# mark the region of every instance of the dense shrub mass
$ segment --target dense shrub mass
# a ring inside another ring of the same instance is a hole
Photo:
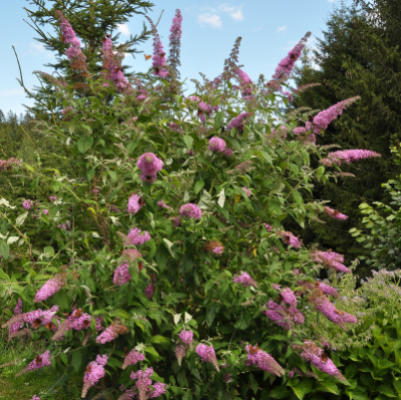
[[[21,369],[20,374],[51,367],[67,375],[72,369],[82,374],[82,398],[100,393],[107,399],[196,398],[315,398],[322,391],[324,399],[344,393],[351,398],[363,398],[370,385],[361,386],[355,377],[355,366],[342,370],[339,356],[333,350],[335,343],[345,343],[349,326],[353,328],[348,348],[370,339],[372,330],[365,317],[380,312],[364,302],[335,300],[342,294],[335,288],[341,275],[352,276],[339,253],[304,247],[301,240],[284,226],[290,219],[302,228],[321,213],[343,221],[347,216],[327,206],[325,201],[304,202],[316,182],[342,178],[339,166],[362,158],[379,157],[378,153],[356,150],[331,152],[315,144],[316,136],[356,98],[329,108],[299,127],[293,120],[282,120],[278,110],[287,99],[286,82],[308,36],[302,39],[279,65],[272,81],[254,83],[238,64],[238,39],[221,75],[212,81],[197,82],[197,91],[186,98],[181,92],[177,72],[182,16],[178,9],[171,30],[171,64],[167,60],[156,26],[151,23],[155,39],[152,72],[140,78],[127,78],[121,69],[122,52],[115,52],[110,36],[102,41],[103,66],[101,74],[93,78],[86,67],[86,57],[75,32],[60,10],[57,14],[64,39],[70,46],[65,54],[84,80],[79,87],[61,80],[54,82],[58,119],[39,123],[44,135],[60,149],[51,168],[38,163],[11,163],[9,173],[24,171],[30,178],[31,198],[1,199],[2,233],[0,244],[2,307],[7,316],[3,328],[9,330],[9,340],[44,340],[43,351]],[[37,395],[41,398],[54,398],[54,387]],[[311,168],[311,156],[322,161],[317,168]],[[27,223],[35,225],[28,233],[24,228]],[[352,299],[357,295],[349,284]]]

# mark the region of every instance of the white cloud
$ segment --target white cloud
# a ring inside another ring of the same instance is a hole
[[[285,24],[284,26],[278,27],[277,28],[277,32],[286,32],[288,28],[287,27]]]
[[[129,28],[127,24],[119,24],[118,23],[117,28],[119,31],[121,33],[126,36],[129,36],[130,35],[130,31]]]
[[[220,15],[207,13],[203,13],[198,16],[198,21],[202,26],[208,25],[215,28],[220,28],[222,27],[222,23]]]
[[[336,0],[328,0],[328,2],[332,3],[336,2]]]
[[[46,52],[46,48],[45,50],[43,43],[30,42],[30,47],[37,51],[42,52],[42,53]]]
[[[21,88],[19,89],[15,89],[0,91],[0,96],[16,96],[24,94],[24,90]]]
[[[244,20],[244,18],[242,10],[240,7],[230,6],[226,5],[228,4],[224,4],[220,6],[219,5],[219,10],[223,12],[227,13],[236,21],[240,21]]]

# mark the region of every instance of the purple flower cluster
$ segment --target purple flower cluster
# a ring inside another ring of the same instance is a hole
[[[151,240],[150,234],[146,231],[142,232],[139,228],[132,228],[127,236],[128,243],[136,246],[141,245],[142,245],[150,240]]]
[[[144,293],[150,301],[152,299],[155,289],[154,285],[152,282],[145,288]]]
[[[128,212],[135,215],[142,207],[144,204],[143,198],[140,196],[136,194],[135,194],[131,196],[128,201],[128,206],[127,208]]]
[[[334,269],[339,272],[350,273],[352,271],[343,264],[344,260],[344,256],[335,252],[329,251],[325,252],[321,251],[315,251],[310,253],[310,255],[314,261],[322,264],[328,268]]]
[[[246,119],[252,115],[252,113],[250,112],[245,112],[238,115],[238,116],[234,118],[228,123],[227,127],[227,131],[231,131],[233,129],[237,129],[239,133],[242,133],[244,129],[244,119]]]
[[[124,75],[123,70],[121,66],[123,55],[120,51],[116,56],[113,50],[113,45],[112,41],[109,36],[103,39],[103,67],[107,70],[106,79],[112,81],[118,91],[121,92],[129,93],[132,91],[132,87],[130,86],[128,81]]]
[[[320,162],[324,165],[330,167],[334,164],[340,166],[344,160],[348,165],[349,163],[363,159],[382,157],[379,153],[372,151],[366,150],[354,149],[352,150],[345,150],[329,153],[327,158],[320,159]]]
[[[29,210],[32,208],[33,204],[34,203],[30,200],[24,200],[22,204],[24,208],[24,209]]]
[[[268,309],[264,311],[264,314],[271,320],[286,330],[290,330],[293,328],[293,324],[300,325],[304,323],[304,317],[302,313],[297,309],[297,301],[291,289],[287,288],[282,290],[279,297],[281,301],[280,305],[270,299],[267,305]]]
[[[122,368],[122,369],[126,369],[129,366],[134,365],[141,361],[144,361],[145,359],[145,355],[142,353],[137,352],[134,348],[133,350],[131,350],[125,358],[124,361]]]
[[[307,39],[311,34],[309,31],[301,40],[288,54],[283,60],[281,60],[275,71],[273,78],[276,79],[287,79],[290,75],[294,67],[295,63],[301,55],[304,48],[306,44]]]
[[[171,211],[174,211],[174,209],[166,204],[163,200],[159,200],[157,204],[158,204],[159,208],[163,209],[167,209]]]
[[[212,137],[209,141],[209,150],[212,151],[224,152],[225,148],[226,148],[226,143],[223,139],[216,137]]]
[[[296,236],[292,233],[288,231],[284,232],[282,231],[277,232],[282,238],[284,242],[284,243],[288,244],[296,249],[300,249],[301,248],[301,244],[297,236]]]
[[[163,167],[163,163],[155,154],[151,153],[144,153],[139,159],[137,163],[137,167],[141,170],[142,174],[141,173],[140,179],[144,182],[148,182],[152,183],[156,180],[157,174]]]
[[[202,211],[201,210],[197,205],[190,203],[184,205],[180,208],[180,212],[181,216],[182,216],[194,219],[200,219],[202,215]]]
[[[60,290],[66,283],[66,277],[65,273],[62,273],[55,276],[55,277],[48,280],[35,295],[34,302],[41,302],[47,300],[48,298],[52,296]]]
[[[250,197],[252,194],[251,190],[246,187],[244,187],[242,188],[245,193],[247,196],[248,197]]]
[[[64,43],[72,45],[66,51],[67,57],[72,60],[75,59],[83,61],[86,61],[86,56],[82,53],[80,40],[76,36],[75,32],[68,21],[60,10],[56,10],[59,20],[60,26],[64,40]]]
[[[96,384],[99,380],[105,376],[105,371],[104,367],[107,363],[108,359],[106,355],[102,356],[97,356],[95,361],[90,362],[87,367],[84,378],[84,383],[82,391],[82,398],[86,397],[87,394],[90,388]]]
[[[18,166],[21,165],[21,161],[15,158],[11,158],[8,160],[0,160],[0,172],[6,171],[10,171],[12,170],[14,166]]]
[[[350,98],[342,101],[332,106],[327,109],[320,112],[314,117],[312,122],[308,121],[306,124],[306,130],[313,130],[313,132],[320,135],[322,130],[326,130],[329,124],[335,119],[342,114],[343,110],[356,101],[361,98],[357,95],[356,97]]]
[[[181,11],[177,8],[170,31],[170,52],[169,61],[171,66],[175,71],[179,78],[179,73],[177,67],[179,65],[181,65],[180,60],[180,50],[182,31],[182,25],[183,17]]]
[[[43,354],[36,356],[34,360],[29,364],[21,371],[15,376],[19,376],[27,372],[31,372],[38,369],[42,369],[43,368],[51,365],[51,355],[49,350],[48,350],[43,353]]]
[[[252,89],[253,83],[250,77],[242,70],[238,68],[236,72],[238,76],[240,83],[240,87],[242,91],[242,97],[246,99],[252,96]]]
[[[152,385],[152,380],[150,379],[154,373],[153,368],[148,368],[144,371],[140,370],[131,373],[130,378],[135,381],[135,385],[139,400],[147,400],[151,398],[155,398],[160,396],[165,393],[165,384],[161,383],[162,382],[157,382]]]
[[[20,297],[14,309],[14,316],[20,315],[22,312],[22,301]],[[9,329],[9,334],[12,334],[18,331],[22,325],[21,322],[17,322],[19,323],[12,324]]]
[[[318,347],[315,343],[309,340],[305,340],[302,346],[299,346],[302,351],[300,355],[304,360],[309,362],[315,367],[320,370],[341,380],[346,380],[343,376],[339,371],[330,358],[326,355],[322,349]]]
[[[208,346],[204,344],[199,344],[196,348],[196,353],[201,357],[201,361],[204,362],[208,362],[212,364],[218,372],[219,371],[220,371],[215,353],[214,349],[212,345]]]
[[[340,220],[345,220],[349,217],[347,215],[343,214],[336,210],[329,208],[331,207],[324,206],[324,208],[323,208],[325,213],[332,218]]]
[[[129,272],[129,266],[128,262],[124,262],[118,266],[114,273],[113,280],[114,284],[120,286],[130,281],[131,277],[130,273]]]
[[[257,287],[257,283],[255,282],[253,278],[249,277],[251,276],[245,272],[242,272],[241,275],[235,275],[233,279],[233,282],[236,283],[240,283],[245,287],[247,287],[252,286]]]
[[[306,133],[306,129],[303,127],[297,127],[293,129],[293,134],[297,136],[297,135],[304,134]]]
[[[267,353],[262,350],[257,346],[246,345],[245,349],[248,353],[246,362],[247,366],[256,365],[262,370],[268,372],[272,374],[280,377],[284,375],[284,369],[278,364],[276,360]]]
[[[153,47],[154,51],[153,52],[153,71],[154,75],[162,78],[166,78],[169,74],[169,72],[166,67],[166,60],[164,48],[159,35],[156,27],[150,19],[154,38]]]

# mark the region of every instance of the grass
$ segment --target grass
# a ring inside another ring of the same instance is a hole
[[[0,365],[14,361],[22,360],[14,364],[0,369],[0,400],[29,400],[35,395],[41,397],[41,393],[45,392],[53,385],[55,381],[59,381],[62,379],[51,367],[36,371],[27,373],[15,378],[15,375],[20,371],[40,352],[40,348],[32,343],[28,343],[24,345],[15,341],[9,344],[0,334]],[[67,386],[59,386],[52,389],[53,397],[43,397],[43,399],[62,400],[76,400],[80,399],[81,384],[72,382]],[[82,379],[82,377],[73,376],[73,380]]]

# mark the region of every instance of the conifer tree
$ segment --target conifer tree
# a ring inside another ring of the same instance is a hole
[[[37,118],[47,118],[50,110],[53,115],[55,106],[53,93],[55,80],[63,84],[75,84],[81,95],[86,95],[85,77],[100,75],[102,68],[102,43],[106,37],[110,37],[115,44],[120,35],[116,30],[120,24],[125,24],[133,15],[145,15],[153,5],[150,1],[142,0],[53,0],[46,2],[42,0],[29,0],[34,9],[25,8],[30,19],[29,23],[39,36],[35,39],[44,45],[46,49],[56,52],[56,63],[45,65],[54,69],[55,76],[36,71],[38,77],[41,81],[41,85],[32,92],[25,88],[28,96],[35,99],[35,106],[29,109]],[[116,49],[121,53],[134,54],[138,52],[136,46],[150,37],[151,31],[143,24],[142,32],[133,36],[118,45]],[[69,38],[64,35],[60,26],[60,21],[64,18],[68,21],[76,37]],[[41,27],[46,24],[50,24],[54,29],[56,35],[45,33]],[[83,47],[80,56],[73,54],[74,50]],[[65,54],[69,55],[69,59],[65,58]],[[125,76],[131,76],[126,71]]]
[[[317,187],[315,196],[332,198],[332,205],[349,216],[347,223],[341,225],[328,220],[326,224],[316,224],[309,233],[311,237],[318,237],[320,242],[353,257],[363,249],[348,233],[349,228],[360,226],[362,217],[358,209],[360,203],[383,200],[385,195],[381,187],[382,183],[394,177],[397,172],[390,153],[391,139],[401,134],[401,119],[398,111],[401,98],[397,83],[400,78],[395,66],[400,59],[396,51],[396,43],[390,30],[397,29],[397,24],[392,22],[386,29],[383,21],[379,24],[374,22],[375,15],[372,9],[368,10],[366,5],[355,4],[350,7],[343,5],[331,15],[322,39],[318,40],[317,51],[313,51],[314,61],[320,67],[316,69],[311,67],[312,59],[307,56],[296,80],[298,85],[302,85],[317,82],[321,85],[299,94],[294,105],[300,107],[306,106],[312,109],[325,109],[329,104],[358,95],[362,98],[340,119],[331,124],[324,137],[319,137],[319,144],[335,143],[344,148],[368,148],[381,154],[381,159],[370,160],[348,169],[356,178],[343,180],[336,186],[329,184]],[[382,0],[382,5],[392,3]]]

